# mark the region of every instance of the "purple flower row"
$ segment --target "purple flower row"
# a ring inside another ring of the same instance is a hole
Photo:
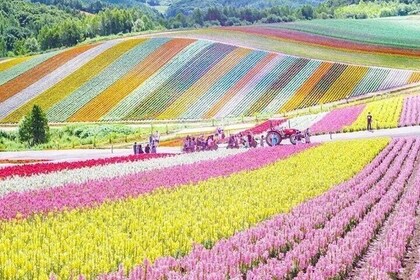
[[[352,124],[358,117],[361,113],[365,107],[365,104],[349,107],[344,108],[336,109],[330,112],[324,117],[310,128],[311,134],[319,134],[331,132],[340,132],[343,128]]]
[[[306,238],[287,253],[283,259],[280,258],[269,260],[266,265],[260,267],[248,273],[248,279],[258,279],[267,275],[281,278],[304,270],[315,260],[320,252],[325,251],[329,244],[335,241],[338,236],[342,236],[348,231],[352,224],[356,224],[360,222],[374,205],[380,200],[382,196],[390,187],[393,182],[394,174],[388,171],[394,169],[403,163],[412,144],[405,144],[401,152],[400,151],[403,142],[401,141],[393,150],[377,169],[373,170],[372,176],[358,185],[354,186],[353,191],[360,196],[350,204],[327,222],[319,229],[315,228],[311,230],[306,234]],[[383,174],[384,167],[388,172]],[[396,158],[393,157],[398,154]]]
[[[190,254],[183,258],[177,259],[166,257],[159,259],[152,266],[147,262],[135,268],[128,277],[124,277],[123,267],[116,273],[101,276],[100,279],[159,279],[163,278],[174,279],[214,279],[239,278],[252,275],[246,273],[256,266],[265,264],[268,259],[283,257],[284,253],[295,247],[300,242],[310,237],[312,232],[318,228],[322,228],[327,222],[347,207],[355,202],[378,181],[386,173],[394,159],[400,152],[402,148],[408,146],[405,150],[405,155],[411,144],[403,140],[393,140],[391,144],[387,147],[362,171],[352,179],[338,186],[321,196],[300,205],[287,214],[281,214],[250,229],[236,234],[227,240],[220,240],[212,249],[206,249],[197,244]]]
[[[417,174],[411,184],[403,195],[393,213],[387,221],[380,235],[374,244],[366,257],[362,268],[356,274],[359,279],[381,279],[387,276],[391,273],[397,275],[402,268],[402,261],[410,238],[413,234],[416,221],[416,210],[419,204],[420,194],[420,167],[418,166],[416,171],[412,174]]]
[[[404,99],[404,101],[403,108],[399,122],[399,126],[406,126],[419,125],[420,123],[420,96],[409,96]]]
[[[368,247],[372,239],[387,217],[393,210],[395,205],[404,191],[408,181],[414,169],[414,165],[420,148],[420,138],[415,141],[413,148],[409,153],[406,162],[402,165],[394,167],[387,172],[393,173],[395,180],[392,184],[390,190],[384,194],[379,203],[375,205],[362,221],[347,234],[343,237],[338,238],[335,242],[330,244],[325,252],[316,264],[307,268],[306,273],[300,272],[296,278],[297,280],[310,279],[328,279],[341,276],[344,277],[353,270],[353,265]],[[380,266],[386,266],[386,262],[382,262]]]
[[[282,159],[316,145],[303,145],[291,146],[280,146],[273,148],[267,148],[253,149],[246,152],[226,157],[222,159],[201,161],[197,163],[180,165],[163,169],[141,172],[114,178],[109,178],[76,184],[68,184],[64,186],[45,189],[10,193],[0,199],[0,220],[11,219],[18,217],[24,218],[36,213],[45,213],[67,209],[90,207],[100,204],[106,201],[113,201],[130,197],[135,197],[152,191],[158,188],[173,188],[180,185],[199,182],[213,177],[226,176],[238,172],[257,169],[281,159]]]

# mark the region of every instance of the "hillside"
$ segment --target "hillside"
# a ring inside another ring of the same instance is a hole
[[[125,40],[114,40],[98,44],[81,46],[62,51],[41,55],[18,61],[14,65],[13,60],[1,63],[0,98],[0,122],[17,122],[35,103],[45,110],[50,121],[58,122],[126,120],[218,118],[259,114],[273,114],[330,102],[396,87],[420,81],[420,72],[360,66],[314,60],[255,50],[202,40],[159,38],[140,38]]]
[[[397,17],[374,19],[356,20],[348,19],[344,20],[340,19],[302,21],[291,23],[285,23],[265,25],[203,29],[175,35],[198,39],[209,39],[231,44],[273,51],[315,59],[338,61],[344,63],[352,63],[365,65],[416,70],[420,70],[420,16],[412,16],[410,17]]]

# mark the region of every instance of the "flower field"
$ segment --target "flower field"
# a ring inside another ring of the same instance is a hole
[[[196,245],[189,254],[180,258],[168,257],[158,258],[153,265],[146,261],[126,275],[125,267],[120,267],[119,272],[103,275],[99,279],[193,279],[197,278],[212,279],[292,279],[344,279],[388,279],[389,275],[402,276],[404,257],[407,253],[407,246],[415,230],[416,214],[420,199],[418,158],[420,147],[420,139],[394,139],[378,156],[353,178],[334,187],[323,194],[296,207],[289,213],[275,216],[246,230],[217,242],[212,246]],[[415,270],[408,279],[417,279]]]
[[[418,17],[399,17],[367,19],[362,21],[353,19],[343,19],[299,21],[288,23],[269,24],[249,26],[201,29],[181,33],[183,37],[214,40],[221,42],[304,57],[315,59],[370,66],[416,70],[420,70],[419,43],[418,37],[412,34],[419,34]]]
[[[349,132],[365,130],[367,125],[366,121],[367,115],[370,112],[374,118],[372,124],[374,129],[378,129],[395,128],[405,126],[412,126],[420,124],[420,100],[419,95],[416,95],[416,90],[413,91],[409,90],[405,93],[391,97],[387,97],[377,100],[374,98],[358,105],[346,105],[335,108],[330,111],[288,118],[285,125],[303,130],[309,127],[311,134],[316,134]]]
[[[404,98],[403,110],[402,111],[399,122],[399,126],[403,126],[418,125],[420,124],[420,96],[409,96]]]
[[[271,263],[291,259],[311,243],[323,248],[340,236],[326,229],[348,230],[344,225],[371,224],[370,213],[377,206],[384,211],[395,204],[412,215],[414,204],[407,200],[417,189],[407,184],[396,184],[411,174],[420,146],[419,139],[402,139],[398,140],[377,139],[312,145],[284,146],[246,150],[226,150],[157,158],[118,158],[95,162],[63,163],[50,168],[48,173],[25,173],[17,169],[8,171],[15,176],[0,179],[0,278],[5,279],[27,278],[46,279],[51,276],[66,279],[82,275],[90,279],[125,279],[131,275],[131,279],[157,279],[178,277],[201,278],[212,275],[217,280],[221,275],[254,277],[261,279],[258,275],[271,275]],[[405,188],[407,189],[400,202],[391,203],[391,199]],[[392,173],[397,165],[405,167],[398,178]],[[403,232],[409,237],[409,227]]]
[[[420,74],[416,71],[369,67],[322,61],[239,47],[233,45],[203,40],[157,37],[113,40],[23,59],[15,65],[8,63],[11,67],[4,67],[0,80],[0,123],[17,123],[35,103],[44,109],[50,121],[59,122],[142,120],[191,119],[251,116],[262,113],[270,115],[332,102],[415,83],[420,81]],[[258,31],[273,37],[280,29],[273,27],[269,30],[265,27],[257,27]],[[254,34],[256,26],[239,31]]]

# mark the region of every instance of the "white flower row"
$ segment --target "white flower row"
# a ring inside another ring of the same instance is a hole
[[[189,60],[211,44],[211,42],[205,41],[197,41],[184,49],[160,69],[150,77],[135,90],[118,104],[118,105],[102,118],[102,120],[118,120],[125,117],[144,99],[152,92],[153,92],[165,83],[169,77],[187,65],[191,61]]]
[[[236,154],[246,151],[247,150],[235,149],[232,150],[222,149],[215,151],[202,152],[190,154],[182,154],[169,157],[157,158],[149,160],[112,164],[101,166],[88,167],[79,169],[58,171],[53,173],[36,175],[28,177],[15,177],[3,180],[0,180],[0,197],[12,192],[22,192],[32,190],[43,189],[53,187],[57,187],[72,183],[84,183],[92,180],[96,180],[106,178],[113,178],[145,171],[165,168],[180,165],[195,163],[206,160],[217,159]]]
[[[267,52],[257,51],[253,51],[245,57],[241,58],[236,57],[233,59],[239,60],[239,63],[234,67],[225,75],[220,79],[196,102],[188,107],[183,114],[181,118],[191,119],[196,118],[202,118],[205,113],[222,98],[224,94],[228,93],[234,85],[235,85],[239,82],[251,71],[253,67],[267,56]]]
[[[300,116],[293,118],[292,118],[285,123],[288,128],[290,122],[290,128],[296,128],[300,130],[304,130],[311,127],[314,124],[322,119],[329,112],[321,112],[321,113],[309,115]]]
[[[18,64],[12,67],[11,68],[1,72],[0,81],[0,85],[1,85],[17,77],[27,71],[28,71],[33,68],[52,57],[60,53],[62,51],[53,51],[55,52],[51,52],[35,56],[24,62]]]
[[[273,72],[275,68],[282,60],[285,56],[278,55],[262,68],[259,70],[258,75],[256,75],[252,78],[249,81],[241,90],[237,92],[233,98],[228,102],[225,105],[214,117],[219,118],[224,117],[230,115],[232,111],[234,111],[236,107],[242,100],[246,98],[247,95],[250,95],[250,92],[262,87],[266,88],[268,85],[266,80],[262,81],[262,77],[266,77],[269,73]]]
[[[48,119],[55,121],[65,121],[74,114],[81,108],[94,98],[124,76],[127,73],[131,70],[141,61],[151,53],[159,46],[167,41],[167,39],[152,39],[142,43],[141,43],[129,51],[125,53],[95,77],[84,84],[70,95],[51,108],[47,113]]]
[[[6,116],[29,101],[45,91],[56,84],[69,75],[80,68],[98,55],[111,47],[116,44],[116,41],[110,41],[88,50],[77,56],[67,62],[28,87],[1,103],[0,118],[2,118]]]

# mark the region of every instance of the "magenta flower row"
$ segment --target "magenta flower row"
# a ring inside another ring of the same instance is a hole
[[[393,150],[377,169],[373,170],[373,175],[367,180],[363,180],[361,184],[354,186],[353,190],[355,191],[356,198],[336,215],[324,224],[321,229],[314,228],[307,233],[307,238],[301,242],[291,250],[283,258],[271,259],[268,263],[249,273],[251,279],[256,279],[265,275],[272,275],[279,278],[293,274],[308,268],[311,263],[321,251],[326,250],[329,244],[334,242],[338,236],[344,235],[348,229],[351,223],[355,224],[360,222],[365,216],[371,207],[378,203],[384,192],[388,190],[393,182],[393,175],[389,171],[393,168],[400,166],[406,157],[411,145],[405,145],[398,157],[397,154],[401,147],[402,141]],[[380,171],[385,169],[388,172],[384,174]]]
[[[117,279],[223,279],[229,278],[238,279],[246,278],[263,279],[271,279],[276,276],[299,272],[300,269],[308,265],[320,251],[325,250],[329,240],[335,240],[339,235],[333,234],[342,231],[342,227],[349,229],[352,224],[363,219],[368,213],[370,205],[374,205],[392,185],[401,165],[405,161],[404,170],[401,174],[407,175],[412,157],[407,159],[409,152],[417,152],[420,146],[420,138],[417,142],[413,139],[405,140],[395,140],[386,148],[362,171],[352,179],[334,188],[323,195],[298,206],[289,214],[279,215],[255,227],[237,234],[227,240],[222,240],[209,250],[200,245],[196,245],[190,254],[183,258],[177,259],[166,257],[159,259],[152,266],[147,261],[137,267],[126,278],[122,266],[117,273],[100,276],[102,280]],[[391,171],[395,172],[390,175],[385,175]],[[287,269],[281,269],[283,263]]]
[[[165,157],[172,154],[159,153],[161,154],[147,154],[124,156],[106,158],[98,159],[93,159],[80,161],[68,162],[48,162],[38,163],[27,165],[8,166],[0,169],[0,179],[3,178],[17,176],[23,177],[24,176],[28,176],[40,174],[46,174],[59,171],[66,170],[70,170],[96,166],[100,166],[119,163],[138,161],[150,159],[154,158]]]
[[[372,246],[365,259],[361,268],[355,273],[358,279],[382,279],[391,274],[398,275],[402,268],[402,260],[406,252],[408,242],[412,236],[415,228],[416,218],[416,210],[419,204],[420,194],[420,176],[415,177],[415,174],[420,174],[420,168],[419,165],[414,173],[414,177],[412,181],[391,215],[382,229],[382,232]]]
[[[319,121],[314,124],[310,129],[311,134],[319,134],[333,132],[333,133],[337,132],[341,132],[343,128],[352,124],[358,117],[361,113],[365,107],[365,104],[349,107],[344,108],[336,109],[330,112]]]
[[[62,187],[30,191],[22,193],[18,192],[10,193],[0,199],[0,220],[11,219],[17,217],[27,217],[34,213],[45,213],[53,211],[58,211],[64,208],[71,209],[82,207],[88,207],[100,204],[106,201],[113,201],[130,197],[135,197],[152,191],[158,188],[172,188],[185,184],[203,181],[213,177],[226,176],[236,172],[257,169],[281,159],[282,159],[316,145],[300,145],[296,146],[282,146],[271,148],[252,149],[246,152],[215,160],[208,160],[196,163],[181,165],[163,169],[149,171],[108,179],[98,180],[80,184],[69,184]]]
[[[408,153],[405,163],[401,162],[401,165],[394,166],[387,172],[394,175],[388,180],[394,180],[391,184],[390,189],[384,193],[381,199],[357,225],[347,234],[343,237],[338,238],[335,242],[329,244],[324,253],[316,264],[308,267],[306,273],[300,273],[295,279],[327,279],[350,274],[353,269],[353,265],[361,255],[368,247],[372,239],[383,224],[388,215],[393,212],[395,205],[404,191],[408,192],[411,197],[413,188],[408,188],[406,191],[407,182],[413,173],[415,163],[420,147],[420,139],[417,139],[413,147]],[[381,270],[393,270],[388,265],[386,260],[379,264]]]
[[[404,99],[403,109],[400,118],[399,122],[399,126],[408,126],[419,125],[420,123],[420,96],[409,96]]]
[[[277,119],[273,120],[268,120],[256,126],[249,129],[245,130],[240,133],[245,134],[246,134],[249,132],[250,132],[254,135],[260,134],[265,132],[285,122],[287,120],[283,119]]]

